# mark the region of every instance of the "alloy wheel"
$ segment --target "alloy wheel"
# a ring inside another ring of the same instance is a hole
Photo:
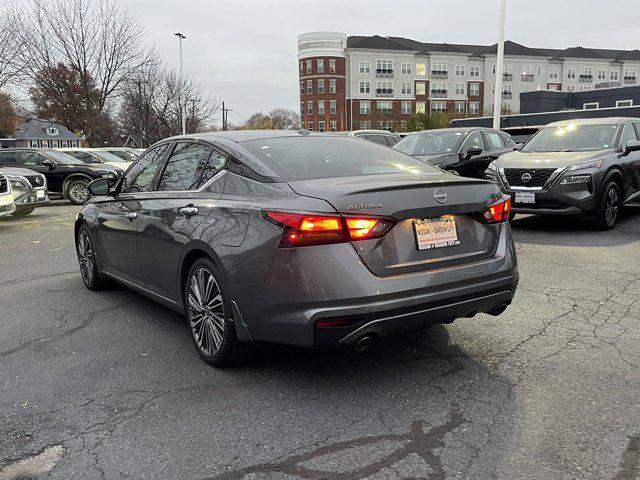
[[[607,193],[605,207],[605,218],[608,226],[612,227],[615,223],[618,215],[619,207],[619,196],[616,188],[611,187]]]
[[[88,186],[84,183],[78,182],[73,184],[69,190],[69,195],[74,203],[82,204],[88,201],[90,195],[89,193]]]
[[[79,236],[77,249],[81,275],[84,281],[87,285],[91,285],[94,275],[94,271],[95,259],[94,254],[88,234],[82,230]]]
[[[192,332],[197,345],[203,353],[209,356],[215,355],[221,348],[225,333],[225,315],[223,298],[217,281],[214,276],[208,269],[201,267],[194,271],[189,282],[187,299],[188,303],[188,317]]]

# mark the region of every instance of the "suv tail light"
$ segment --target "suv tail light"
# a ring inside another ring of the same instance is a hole
[[[374,217],[344,217],[337,215],[322,215],[300,214],[286,212],[266,211],[265,217],[285,230],[280,247],[295,247],[347,242],[353,240],[363,240],[379,238],[385,235],[395,224],[393,220]]]
[[[508,221],[511,209],[511,196],[505,196],[500,201],[489,206],[487,210],[482,213],[483,220],[487,223],[493,223],[504,222]]]

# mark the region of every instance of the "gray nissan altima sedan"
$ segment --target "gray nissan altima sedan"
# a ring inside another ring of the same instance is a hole
[[[88,289],[98,289],[113,279],[186,315],[196,349],[205,361],[217,365],[239,362],[257,340],[313,347],[347,345],[361,349],[374,339],[395,331],[419,328],[483,312],[499,316],[511,302],[518,282],[516,255],[509,225],[510,199],[492,182],[452,175],[398,151],[353,138],[291,131],[236,131],[180,136],[161,141],[139,157],[114,186],[102,178],[89,184],[94,197],[77,216],[75,236],[81,275]]]

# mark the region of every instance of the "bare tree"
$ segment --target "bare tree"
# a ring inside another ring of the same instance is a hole
[[[22,50],[24,46],[24,37],[20,29],[20,21],[19,8],[14,4],[3,1],[0,5],[0,89],[16,83],[23,75],[26,66],[25,59],[22,54]]]
[[[297,112],[282,107],[278,107],[273,109],[267,114],[260,112],[253,113],[240,128],[245,129],[266,129],[285,130],[300,129],[300,118]]]

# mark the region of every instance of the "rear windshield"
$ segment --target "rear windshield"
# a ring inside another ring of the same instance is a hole
[[[429,132],[425,133],[419,133],[408,135],[393,146],[393,148],[402,152],[412,155],[426,155],[447,154],[457,151],[464,137],[463,132]]]
[[[587,151],[609,149],[613,148],[614,138],[619,125],[615,124],[591,124],[583,125],[570,123],[566,125],[546,127],[541,129],[536,135],[531,138],[528,142],[521,150],[523,152],[558,152]]]
[[[309,136],[305,137],[282,137],[248,141],[241,144],[286,181],[352,176],[401,173],[416,174],[440,172],[436,168],[402,153],[380,145],[348,137],[330,136]]]
[[[44,151],[45,155],[54,160],[58,163],[62,164],[71,165],[84,165],[84,162],[73,157],[61,151],[49,150]]]

